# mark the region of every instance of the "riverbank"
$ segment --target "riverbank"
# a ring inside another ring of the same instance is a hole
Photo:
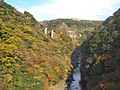
[[[66,90],[66,82],[65,82],[67,78],[64,78],[64,79],[60,81],[60,83],[54,86],[53,85],[48,88],[48,90]]]

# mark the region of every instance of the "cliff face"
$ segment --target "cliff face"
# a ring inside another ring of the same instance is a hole
[[[12,6],[2,2],[0,2],[0,89],[11,90],[46,90],[50,87],[49,86],[58,84],[61,80],[65,78],[68,72],[72,66],[70,60],[72,51],[74,47],[74,46],[71,39],[63,32],[62,34],[55,34],[56,38],[51,39],[49,35],[50,34],[46,35],[42,32],[41,28],[38,23],[33,16],[28,12],[24,12],[24,14],[21,13],[14,8]],[[69,41],[69,46],[68,44]]]
[[[120,9],[114,13],[113,16],[108,17],[104,23],[103,21],[103,24],[96,28],[96,30],[90,38],[83,43],[81,50],[84,56],[83,60],[82,61],[82,69],[86,78],[85,78],[87,81],[88,82],[87,85],[88,90],[119,90],[120,88],[120,76],[119,78],[120,72]]]

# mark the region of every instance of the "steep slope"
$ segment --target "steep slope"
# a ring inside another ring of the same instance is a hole
[[[58,84],[59,82],[67,76],[68,72],[72,66],[70,60],[71,55],[72,51],[74,48],[72,41],[65,33],[61,34],[57,34],[57,37],[52,39],[51,40],[49,36],[43,34],[40,27],[39,27],[38,23],[34,18],[29,12],[24,12],[24,14],[23,14],[19,12],[14,8],[12,6],[0,1],[0,89],[9,90],[46,90],[50,87],[49,86]],[[68,44],[69,41],[69,46]]]
[[[95,31],[91,37],[87,40],[84,43],[81,47],[82,47],[81,49],[84,59],[83,57],[82,64],[82,69],[86,78],[85,78],[88,83],[87,82],[87,86],[88,90],[120,90],[120,76],[119,78],[120,72],[120,9],[114,13],[113,16],[111,16],[108,18],[106,20],[101,26],[97,27]]]

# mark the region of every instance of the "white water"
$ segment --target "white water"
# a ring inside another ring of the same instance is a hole
[[[81,90],[81,87],[79,83],[81,81],[81,77],[80,66],[81,68],[80,62],[82,58],[82,55],[80,49],[79,51],[79,47],[72,55],[72,60],[73,66],[74,64],[76,68],[73,70],[73,77],[74,81],[71,82],[69,90]]]
[[[79,83],[81,79],[80,67],[78,67],[74,69],[73,72],[73,77],[75,81],[72,81],[71,86],[70,84],[70,89],[68,90],[81,90],[80,84]]]

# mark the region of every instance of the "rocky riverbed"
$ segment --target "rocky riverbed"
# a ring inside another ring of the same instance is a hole
[[[81,90],[81,88],[80,84],[81,78],[80,67],[78,67],[74,69],[73,72],[73,81],[71,82],[69,90]]]

